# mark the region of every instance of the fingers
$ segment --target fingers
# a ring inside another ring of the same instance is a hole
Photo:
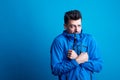
[[[70,57],[71,55],[71,53],[67,53],[69,54],[66,56]]]
[[[70,53],[74,50],[69,50],[68,53]]]
[[[67,57],[71,59],[72,57],[72,50],[69,50],[68,53]]]
[[[69,58],[72,54],[72,50],[69,50],[68,52],[68,56]]]
[[[76,57],[78,57],[77,53],[73,50],[69,50],[67,56],[68,58],[72,59],[76,59]]]

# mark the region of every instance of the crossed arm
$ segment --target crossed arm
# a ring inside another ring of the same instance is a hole
[[[101,64],[102,62],[101,58],[100,58],[98,54],[97,56],[97,52],[96,47],[88,49],[90,50],[90,53],[88,53],[92,55],[92,57],[89,56],[87,52],[83,53],[79,54],[81,55],[77,55],[77,53],[73,50],[69,50],[68,53],[67,57],[72,60],[69,60],[71,61],[65,60],[63,58],[63,54],[64,50],[63,52],[64,49],[61,47],[63,47],[61,43],[60,44],[58,40],[57,43],[56,43],[52,45],[51,56],[51,63],[52,73],[55,75],[60,75],[68,72],[77,67],[82,67],[80,66],[78,65],[82,65],[83,69],[84,68],[93,72],[99,72],[101,70],[102,66]],[[94,45],[95,44],[91,45],[94,46]]]
[[[83,53],[79,54],[81,55],[77,55],[77,53],[73,50],[69,50],[68,53],[68,58],[71,59],[75,59],[78,64],[84,63],[88,61],[88,53],[87,52]]]

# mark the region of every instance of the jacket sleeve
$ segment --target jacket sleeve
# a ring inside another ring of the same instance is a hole
[[[51,47],[51,52],[50,50],[51,56],[50,54],[51,58],[51,64],[52,74],[56,75],[60,75],[68,72],[78,66],[80,65],[75,61],[77,60],[72,59],[74,60],[67,60],[63,59],[63,56],[65,56],[64,45],[64,43],[59,40],[54,40],[54,41]]]
[[[101,58],[99,49],[98,48],[95,40],[93,39],[95,38],[91,38],[90,43],[89,41],[88,52],[89,58],[88,62],[83,63],[82,66],[83,67],[91,71],[92,72],[100,72],[102,68],[102,62],[103,62]]]

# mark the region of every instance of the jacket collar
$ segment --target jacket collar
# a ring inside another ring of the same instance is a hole
[[[63,36],[64,35],[70,40],[74,41],[74,37],[76,36],[77,43],[79,41],[81,41],[83,33],[82,35],[82,32],[78,34],[77,33],[73,34],[72,32],[72,34],[68,33],[65,29],[63,32]]]

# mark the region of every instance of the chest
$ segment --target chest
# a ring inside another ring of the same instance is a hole
[[[77,41],[75,44],[74,41],[72,41],[66,40],[64,48],[65,53],[64,51],[65,55],[67,55],[69,50],[74,50],[78,55],[82,52],[88,52],[88,46],[89,48],[88,43],[88,41],[87,41],[84,39],[80,41]]]

